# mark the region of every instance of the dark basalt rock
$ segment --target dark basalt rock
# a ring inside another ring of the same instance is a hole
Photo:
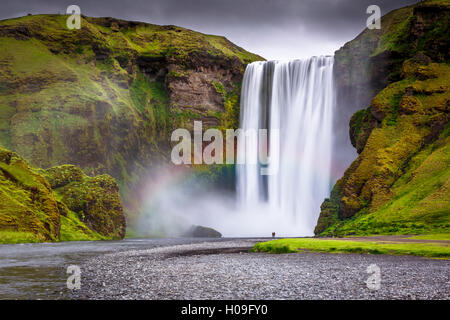
[[[211,228],[195,225],[193,225],[184,235],[184,236],[189,237],[215,238],[219,238],[223,237],[221,233]]]

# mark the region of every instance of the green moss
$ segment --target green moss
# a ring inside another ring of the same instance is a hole
[[[78,216],[74,212],[70,212],[70,214],[66,217],[61,215],[61,220],[60,241],[82,241],[103,240],[107,240],[111,238],[105,237],[90,229],[86,225],[80,221]]]
[[[398,116],[399,101],[402,95],[396,95],[395,98],[395,100],[391,103],[392,109],[384,120],[386,126],[392,126],[397,124]]]
[[[219,118],[221,123],[219,129],[225,132],[226,129],[237,129],[239,126],[240,99],[241,83],[233,83],[233,88],[228,92],[222,83],[213,81],[212,84],[218,94],[222,96],[224,108],[224,112],[214,115]]]
[[[340,181],[338,181],[333,188],[330,195],[330,199],[325,199],[321,206],[321,213],[314,231],[317,235],[325,232],[326,229],[329,232],[334,232],[340,222],[339,219],[339,210],[340,206],[341,190]]]
[[[233,89],[230,91],[223,94],[224,102],[224,111],[221,116],[221,124],[220,128],[223,132],[227,129],[233,129],[235,130],[239,128],[240,106],[240,99],[241,83],[234,83]]]
[[[41,240],[34,233],[30,232],[22,232],[6,231],[0,230],[0,244],[8,244],[25,243],[29,243],[40,242]]]
[[[413,16],[413,12],[412,7],[406,7],[394,11],[396,14],[389,14],[383,17],[381,21],[381,30],[382,34],[379,41],[378,46],[372,55],[372,57],[386,50],[391,51],[402,52],[410,47],[406,38],[409,33],[411,22]]]
[[[353,219],[344,220],[339,224],[329,227],[323,234],[343,235],[348,234],[360,235],[381,234],[412,234],[446,232],[450,226],[450,217],[448,192],[450,177],[450,170],[448,166],[450,160],[449,137],[440,142],[443,146],[436,148],[431,145],[422,150],[411,158],[399,177],[391,187],[393,197],[383,205],[369,213],[368,212],[356,214]]]
[[[56,240],[59,235],[59,215],[57,202],[54,198],[49,184],[43,177],[39,175],[22,159],[16,154],[0,147],[0,231],[27,233],[33,233],[36,239],[43,241],[49,241]],[[9,237],[7,233],[2,235]]]
[[[167,73],[167,77],[183,78],[189,75],[189,72],[185,71],[184,72],[180,72],[175,70],[172,70]]]
[[[263,58],[254,54],[250,53],[243,49],[233,44],[224,37],[212,35],[206,35],[207,41],[215,48],[222,52],[226,55],[231,57],[236,56],[244,63],[246,64],[250,63],[254,61],[260,61],[264,60]]]
[[[30,167],[23,159],[16,154],[0,147],[0,243],[38,242],[43,241],[92,240],[110,239],[123,237],[125,224],[117,186],[111,177],[101,177],[90,178],[84,175],[80,169],[74,166],[66,165],[45,170]],[[64,190],[68,185],[70,197]],[[100,221],[100,225],[95,223]],[[113,225],[111,229],[111,220]]]
[[[67,220],[66,233],[67,236],[79,229],[79,233],[96,238],[100,236],[106,239],[122,239],[125,235],[125,221],[121,201],[118,192],[118,187],[114,180],[108,175],[103,175],[91,178],[83,174],[82,179],[69,180],[67,184],[57,186],[54,191],[58,198],[67,206],[68,210],[75,213],[66,215]],[[91,231],[87,228],[79,228],[81,224],[77,220],[90,227]],[[47,174],[55,175],[55,172],[49,173],[47,169]]]
[[[119,33],[112,33],[108,30],[104,30],[109,33],[106,37],[117,37],[114,44],[122,43],[122,46],[134,49],[144,56],[151,57],[157,57],[168,56],[180,59],[184,59],[190,54],[194,52],[206,52],[214,56],[238,57],[243,63],[247,63],[257,60],[263,60],[259,56],[252,54],[237,46],[222,37],[202,34],[194,31],[179,27],[173,26],[160,26],[142,23],[135,27],[126,29],[121,29]],[[88,21],[94,24],[102,24],[101,19],[89,18]]]
[[[450,240],[450,233],[446,233],[442,234],[436,234],[422,235],[409,237],[409,239],[422,240]]]
[[[139,73],[134,81],[130,87],[130,95],[135,107],[141,112],[144,112],[149,105],[149,98],[150,84],[142,73]]]
[[[367,109],[362,109],[353,114],[353,115],[350,121],[350,126],[352,134],[352,143],[355,145],[354,141],[356,140],[360,133],[363,125],[363,121],[367,116],[367,115],[370,111]]]
[[[224,97],[225,97],[227,93],[222,83],[213,81],[212,84],[216,91],[218,93]]]

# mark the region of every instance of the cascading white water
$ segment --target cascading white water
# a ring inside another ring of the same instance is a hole
[[[259,219],[267,219],[274,222],[267,227],[281,235],[304,236],[312,235],[319,214],[322,201],[329,196],[331,181],[330,175],[332,144],[332,121],[335,99],[332,71],[333,67],[333,57],[323,56],[303,60],[255,62],[247,66],[244,76],[241,99],[241,127],[245,133],[249,130],[268,129],[269,135],[269,157],[273,159],[278,156],[279,162],[278,171],[271,175],[260,175],[263,166],[258,150],[259,142],[257,136],[252,136],[246,139],[246,143],[238,145],[238,155],[245,155],[246,163],[237,166],[237,188],[238,198],[243,214],[255,215],[255,210],[260,214]],[[272,128],[279,131],[279,144],[275,143],[276,135],[271,133]],[[260,230],[267,235],[270,230]],[[268,164],[269,168],[274,165],[273,161]]]

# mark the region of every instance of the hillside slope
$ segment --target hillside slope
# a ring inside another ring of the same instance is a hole
[[[369,107],[355,113],[350,120],[350,138],[359,155],[334,187],[330,198],[324,201],[315,233],[319,235],[336,235],[449,232],[450,223],[450,161],[449,128],[450,94],[449,35],[450,2],[446,1],[427,1],[414,6],[396,10],[383,17],[380,31],[367,30],[336,53],[336,67],[343,72],[336,78],[341,88],[347,86],[353,93],[369,88],[374,92]]]

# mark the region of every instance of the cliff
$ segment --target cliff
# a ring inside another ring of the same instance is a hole
[[[32,167],[25,160],[15,153],[0,147],[0,243],[81,240],[120,239],[125,236],[125,219],[118,191],[118,187],[113,178],[107,175],[88,177],[77,167],[70,165],[55,167],[45,170]]]
[[[450,222],[450,200],[449,97],[450,70],[449,61],[449,17],[450,3],[446,1],[427,1],[416,5],[393,11],[381,19],[381,30],[366,30],[336,53],[336,80],[341,96],[341,104],[353,96],[358,101],[367,101],[368,107],[353,114],[350,121],[350,138],[359,155],[332,189],[331,197],[323,202],[315,234],[320,235],[334,235],[447,232]]]
[[[69,30],[66,26],[67,15],[34,15],[0,21],[0,145],[19,153],[33,165],[44,168],[70,163],[79,167],[88,175],[109,174],[117,180],[126,206],[131,215],[139,205],[135,203],[132,192],[148,169],[160,163],[169,163],[171,149],[170,134],[176,128],[192,129],[193,120],[203,120],[203,130],[212,127],[237,127],[239,118],[239,96],[242,77],[246,64],[263,59],[235,45],[223,37],[203,34],[175,26],[164,26],[107,18],[82,17],[80,30]]]

